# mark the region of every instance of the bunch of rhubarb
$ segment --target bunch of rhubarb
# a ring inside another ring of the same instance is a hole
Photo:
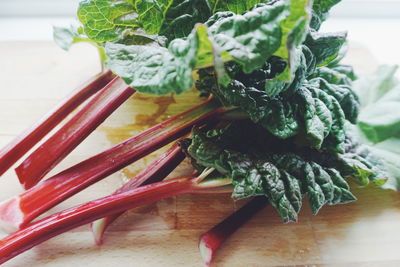
[[[16,167],[18,177],[26,192],[0,203],[0,220],[16,231],[0,241],[0,264],[57,235],[79,226],[90,223],[97,243],[101,245],[106,228],[126,210],[182,194],[205,194],[230,193],[234,199],[253,198],[247,205],[208,232],[201,236],[199,246],[205,263],[209,264],[216,250],[225,239],[268,203],[276,209],[284,222],[297,222],[303,199],[307,197],[314,215],[325,205],[343,204],[356,200],[346,180],[353,177],[363,185],[371,183],[381,187],[392,173],[385,170],[385,164],[358,140],[348,129],[357,124],[360,107],[359,97],[352,88],[356,77],[351,66],[340,64],[346,52],[346,33],[327,33],[319,31],[330,10],[339,0],[269,0],[235,1],[191,0],[148,1],[82,0],[78,8],[79,28],[55,28],[55,40],[65,49],[76,42],[87,41],[99,48],[107,71],[90,81],[55,109],[39,123],[19,137],[0,152],[0,173],[5,172],[88,98],[93,98]],[[203,99],[203,103],[158,124],[41,182],[43,178],[119,106],[136,92],[159,95],[184,92],[194,88]],[[170,143],[172,147],[113,194],[63,211],[34,222],[36,218],[61,202],[100,180]],[[192,175],[171,179],[165,179],[184,159],[188,157],[193,167]]]

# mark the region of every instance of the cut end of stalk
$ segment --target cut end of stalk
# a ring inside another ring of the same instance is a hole
[[[207,246],[207,242],[201,237],[199,243],[199,247],[200,253],[204,263],[206,266],[210,266],[212,260],[213,254],[213,249]]]
[[[28,190],[34,186],[34,183],[31,183],[29,180],[25,179],[25,174],[24,174],[22,169],[21,166],[18,166],[15,170],[16,174],[21,185],[24,190]]]
[[[0,203],[0,229],[5,232],[9,232],[7,233],[13,232],[19,229],[23,226],[24,220],[24,214],[21,209],[20,206],[20,199],[17,195],[16,197],[11,198]]]
[[[90,225],[92,233],[94,237],[95,241],[98,246],[101,246],[104,242],[104,233],[107,227],[106,220],[105,218],[102,218],[91,223]]]

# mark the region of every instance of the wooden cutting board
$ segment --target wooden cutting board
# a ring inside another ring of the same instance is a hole
[[[398,251],[400,244],[400,193],[372,188],[359,188],[353,184],[353,191],[359,200],[350,204],[332,207],[324,207],[317,216],[312,216],[308,204],[304,204],[298,223],[282,224],[272,207],[267,207],[231,237],[216,256],[213,266],[276,266],[299,265],[364,266],[400,266],[400,255]],[[88,226],[84,226],[48,241],[4,264],[9,267],[30,266],[97,266],[203,266],[196,246],[199,235],[217,223],[244,203],[233,202],[228,195],[187,195],[161,201],[155,204],[132,210],[115,222],[106,235],[105,245],[99,247],[95,245]],[[0,146],[4,145],[44,114],[72,89],[99,71],[96,52],[93,48],[85,44],[74,46],[69,53],[63,51],[50,42],[0,42]],[[178,96],[167,96],[156,98],[137,94],[129,100],[55,169],[53,174],[105,149],[164,119],[201,101],[192,94]],[[48,214],[109,194],[154,159],[154,154],[96,184],[53,209]],[[0,201],[22,191],[12,170],[0,178]],[[348,61],[360,66],[363,71],[370,71],[376,65],[365,50],[356,45]]]

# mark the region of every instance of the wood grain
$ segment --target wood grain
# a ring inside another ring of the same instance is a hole
[[[290,265],[341,266],[400,266],[400,255],[398,251],[400,244],[400,193],[372,188],[359,188],[353,184],[353,190],[359,201],[350,204],[323,208],[318,216],[312,216],[307,203],[302,209],[298,223],[282,224],[273,208],[267,207],[233,235],[216,256],[213,266],[286,266]],[[4,264],[8,267],[31,266],[97,266],[202,266],[197,247],[197,241],[200,234],[242,205],[243,201],[234,203],[228,195],[209,196],[199,195],[187,195],[165,200],[130,211],[116,221],[107,234],[105,244],[101,247],[95,246],[90,231],[86,225],[48,241]],[[0,145],[4,145],[13,137],[40,117],[72,89],[99,71],[96,51],[85,44],[74,46],[68,54],[49,42],[0,42]],[[192,94],[177,96],[167,96],[159,98],[137,95],[128,101],[86,140],[51,173],[57,172],[109,147],[148,127],[201,101]],[[51,210],[47,214],[111,193],[122,184],[127,177],[131,177],[155,158],[153,154],[98,183]],[[13,172],[9,171],[0,180],[0,201],[22,191]],[[353,57],[347,60],[365,68],[365,61],[369,56],[356,50]]]

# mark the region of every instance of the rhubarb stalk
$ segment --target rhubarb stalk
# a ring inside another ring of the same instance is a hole
[[[110,70],[101,74],[97,75],[75,90],[48,113],[37,123],[17,137],[6,146],[0,150],[0,176],[2,175],[34,146],[42,139],[74,110],[90,97],[96,93],[112,80],[113,76]]]
[[[116,194],[132,190],[140,186],[149,184],[161,181],[171,173],[184,159],[185,155],[181,148],[176,144],[169,149],[148,166],[140,173],[138,175],[131,179],[114,193]],[[121,212],[106,217],[99,220],[95,221],[91,224],[91,228],[97,245],[101,245],[103,243],[103,239],[104,233],[110,224],[116,220],[120,216],[125,212]]]
[[[13,233],[7,237],[0,241],[0,264],[5,262],[23,252],[55,236],[98,219],[154,202],[167,198],[204,189],[217,187],[232,183],[230,179],[224,179],[202,182],[202,180],[213,170],[209,170],[198,177],[182,177],[159,182],[136,188],[136,189],[112,195],[102,198],[68,209],[45,218],[23,229]]]
[[[16,172],[21,183],[25,189],[31,188],[35,185],[52,169],[63,159],[91,133],[124,102],[136,91],[126,85],[124,81],[117,76],[101,90],[91,101],[60,129],[30,155],[16,168]]]
[[[265,207],[268,202],[267,198],[263,196],[259,196],[254,198],[241,208],[237,211],[232,214],[207,232],[201,235],[199,242],[199,249],[204,262],[208,267],[216,251],[226,240],[230,236],[246,222],[250,219],[259,211]]]
[[[14,228],[20,228],[24,226],[39,215],[94,183],[104,178],[169,143],[189,133],[191,129],[194,125],[198,125],[215,120],[218,115],[222,114],[226,110],[211,100],[208,101],[156,125],[133,137],[107,150],[69,168],[26,191],[19,195],[4,201],[0,205],[0,220],[2,224]]]

